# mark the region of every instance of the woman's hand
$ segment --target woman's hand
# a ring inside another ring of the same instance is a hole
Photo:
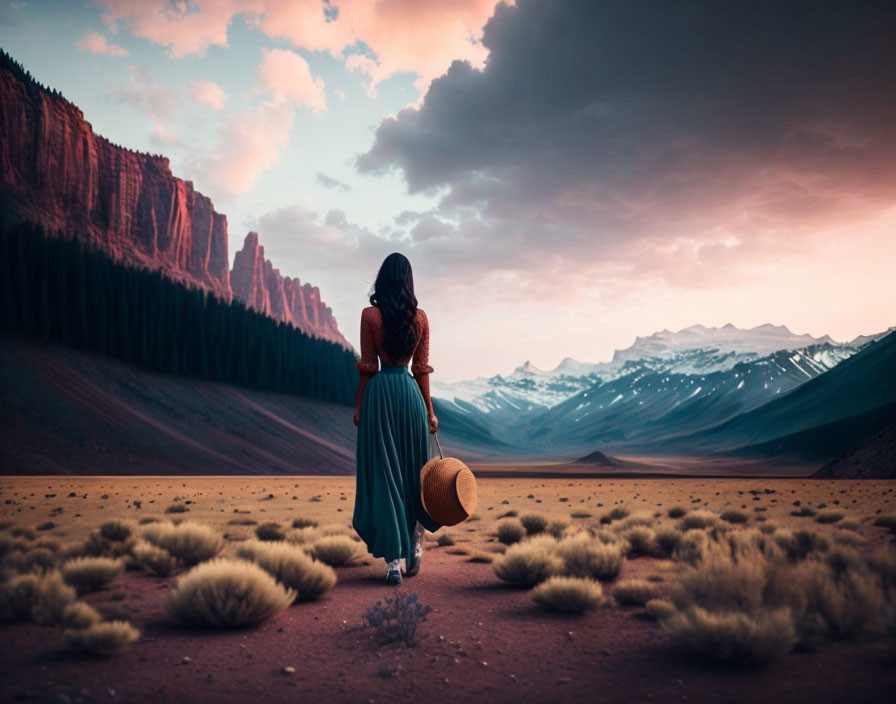
[[[438,425],[438,420],[434,412],[430,412],[428,417],[429,423],[429,430],[431,434],[437,433]]]
[[[353,420],[355,426],[359,426],[360,420],[360,411],[356,409]]]

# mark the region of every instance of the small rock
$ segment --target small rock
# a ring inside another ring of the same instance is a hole
[[[184,656],[182,660],[182,664],[190,664],[191,660],[192,659],[188,656]]]
[[[557,684],[565,684],[570,682],[571,681],[571,677],[559,677],[557,681]]]
[[[481,661],[480,664],[482,666],[486,666],[489,664],[485,661]]]
[[[294,667],[290,666],[286,666],[282,668],[282,673],[285,675],[290,675],[295,674],[296,671]]]
[[[107,688],[107,691],[110,697],[115,697],[116,695],[116,690],[113,688]]]
[[[605,656],[609,656],[612,654],[610,650],[606,649],[605,648],[602,652],[603,655]]]

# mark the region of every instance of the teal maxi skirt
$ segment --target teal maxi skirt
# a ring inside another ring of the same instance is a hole
[[[352,525],[372,555],[389,561],[412,556],[414,548],[413,539],[417,521],[432,532],[442,527],[425,513],[420,496],[420,470],[431,457],[429,428],[426,407],[418,385],[406,366],[382,365],[380,371],[369,379],[363,391],[357,439],[355,504]]]

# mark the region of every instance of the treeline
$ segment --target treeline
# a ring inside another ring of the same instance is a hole
[[[71,239],[49,236],[34,226],[24,225],[0,234],[0,330],[110,356],[154,370],[346,404],[353,404],[358,378],[355,353],[335,343],[306,334],[292,326],[253,311],[240,302],[227,303],[210,292],[174,282],[157,271],[123,265],[102,251]]]

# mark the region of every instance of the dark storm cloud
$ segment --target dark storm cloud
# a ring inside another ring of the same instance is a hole
[[[515,6],[499,5],[484,29],[483,44],[491,51],[483,71],[455,61],[445,75],[433,81],[421,106],[404,110],[379,124],[373,145],[356,163],[362,173],[401,169],[411,192],[441,192],[440,214],[484,225],[484,236],[537,250],[549,238],[551,252],[574,259],[608,253],[607,247],[626,247],[638,238],[692,237],[714,243],[721,229],[740,244],[773,233],[808,233],[820,226],[869,216],[894,202],[896,150],[896,4],[845,2],[619,2],[519,0]],[[424,240],[437,236],[441,226],[418,229]],[[755,243],[744,252],[759,256],[765,247]],[[646,259],[635,267],[652,268]]]

